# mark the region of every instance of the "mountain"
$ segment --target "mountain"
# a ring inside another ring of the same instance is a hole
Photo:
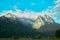
[[[4,14],[0,16],[0,37],[10,37],[16,35],[14,36],[24,37],[31,36],[42,35],[47,36],[54,35],[56,30],[60,29],[60,24],[56,23],[53,19],[53,18],[48,15],[44,14],[46,15],[39,15],[36,20],[28,18],[23,17],[19,17],[12,13],[6,13],[8,14]]]
[[[39,32],[46,33],[44,34],[50,35],[54,35],[56,30],[60,29],[60,24],[56,23],[53,19],[53,18],[48,15],[44,14],[46,15],[42,15],[38,16],[38,17],[33,24],[33,28],[37,30]]]
[[[22,37],[33,36],[39,34],[41,33],[39,33],[35,30],[31,28],[32,24],[31,26],[31,22],[28,22],[30,21],[34,21],[30,19],[25,19],[27,18],[23,19],[25,18],[19,18],[13,14],[12,13],[9,13],[5,14],[1,16],[0,17],[0,37],[6,37],[17,36]],[[26,20],[30,20],[28,21]],[[25,22],[26,22],[26,23],[25,24]]]
[[[10,22],[18,21],[19,24],[20,22],[23,23],[25,26],[30,26],[31,27],[32,25],[31,26],[32,22],[34,22],[32,19],[27,19],[27,18],[18,17],[15,14],[12,13],[8,13],[1,16],[0,18],[4,19],[5,21],[7,20],[7,23],[9,20]],[[17,22],[14,23],[14,24],[16,23],[17,24]],[[5,19],[7,19],[5,20]]]

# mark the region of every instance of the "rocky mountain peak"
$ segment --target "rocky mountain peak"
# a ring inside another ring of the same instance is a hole
[[[46,15],[42,15],[38,16],[38,17],[35,21],[35,23],[33,23],[33,27],[37,29],[38,29],[42,26],[46,24],[55,23],[55,22],[52,17],[49,17],[51,16],[44,14]]]

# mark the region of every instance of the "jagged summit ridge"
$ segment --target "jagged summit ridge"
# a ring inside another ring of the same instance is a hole
[[[55,23],[55,22],[52,17],[48,16],[50,15],[44,14],[46,15],[39,15],[38,17],[35,21],[35,23],[33,23],[33,28],[39,29],[40,27],[46,24]]]
[[[4,16],[6,18],[9,18],[15,20],[16,18],[16,16],[12,13],[7,13],[0,15],[0,18],[1,16],[4,20]]]
[[[48,23],[54,23],[55,22],[52,17],[48,16],[50,15],[44,14],[46,15],[41,15],[37,18],[39,19],[39,17],[42,21],[43,19],[43,22]]]
[[[0,17],[4,16],[7,17],[11,17],[15,15],[12,13],[4,13],[6,14],[1,14]]]

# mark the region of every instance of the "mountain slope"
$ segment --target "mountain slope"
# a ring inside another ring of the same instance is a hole
[[[16,35],[17,36],[22,37],[26,36],[24,37],[28,36],[32,36],[33,34],[33,36],[38,34],[39,33],[31,28],[28,28],[31,26],[27,27],[29,26],[23,24],[21,20],[19,19],[14,15],[10,13],[7,14],[3,15],[0,17],[0,37],[8,37]]]
[[[50,16],[46,15],[40,15],[35,21],[35,23],[33,23],[33,28],[40,32],[44,33],[48,35],[54,35],[55,31],[59,29],[60,29],[60,25],[53,20]]]

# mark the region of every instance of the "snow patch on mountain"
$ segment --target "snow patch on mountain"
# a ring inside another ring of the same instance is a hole
[[[35,21],[35,23],[33,23],[33,28],[38,29],[42,26],[46,24],[55,23],[55,22],[49,15],[45,14],[46,15],[40,15]]]

